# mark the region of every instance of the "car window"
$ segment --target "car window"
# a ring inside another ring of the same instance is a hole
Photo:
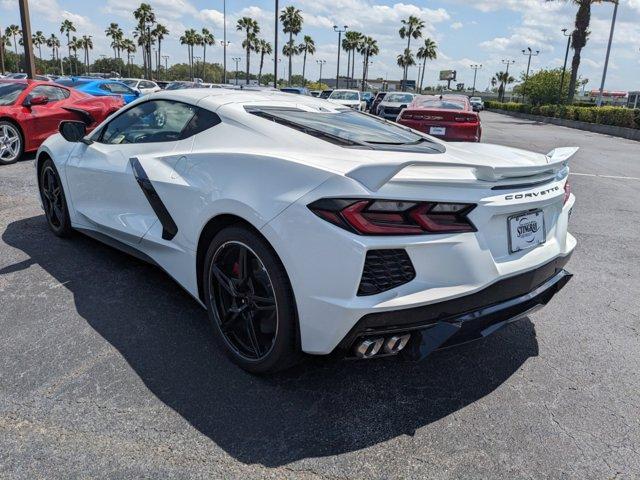
[[[125,85],[118,83],[105,83],[100,86],[101,89],[108,91],[112,93],[117,94],[127,95],[132,93],[132,90]]]
[[[30,95],[33,97],[40,96],[44,96],[48,98],[49,102],[53,102],[65,99],[69,97],[70,93],[68,90],[53,86],[49,86],[41,85],[36,87],[31,91]]]
[[[147,81],[142,81],[140,84],[140,88],[150,89],[155,88],[156,85],[151,82]]]
[[[149,143],[176,141],[201,132],[219,123],[220,119],[215,113],[184,103],[165,100],[154,100],[139,104],[123,112],[106,125],[99,136],[99,143],[114,144]]]
[[[0,106],[7,106],[11,105],[16,101],[18,97],[27,87],[26,83],[0,83]]]
[[[136,80],[122,80],[122,83],[132,88],[136,88],[137,84],[138,86],[138,81]]]
[[[464,110],[466,105],[462,102],[458,102],[449,100],[442,100],[436,99],[434,100],[423,100],[419,102],[419,106],[426,108],[440,109],[457,110]]]
[[[385,102],[402,103],[411,103],[414,97],[412,95],[408,94],[388,94],[384,99]]]
[[[333,91],[328,99],[339,100],[356,101],[360,99],[358,93],[356,92],[344,91]]]

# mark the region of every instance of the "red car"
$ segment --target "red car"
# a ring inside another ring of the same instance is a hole
[[[405,109],[399,115],[397,122],[401,124],[447,141],[456,141],[477,142],[481,140],[482,129],[479,114],[474,111],[467,97],[460,95],[442,95],[440,96],[419,96]]]
[[[94,128],[108,116],[124,105],[122,98],[112,96],[94,97],[50,82],[26,80],[0,80],[0,165],[13,163],[19,159],[24,152],[35,151],[48,136],[57,133],[61,120],[79,120],[85,122],[89,131]]]

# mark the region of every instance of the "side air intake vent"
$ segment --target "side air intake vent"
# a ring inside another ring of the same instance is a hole
[[[394,288],[401,285],[409,282],[415,278],[416,274],[414,268],[408,255],[405,250],[399,249],[392,250],[371,250],[367,252],[362,276],[358,291],[358,296],[365,296],[374,295]]]

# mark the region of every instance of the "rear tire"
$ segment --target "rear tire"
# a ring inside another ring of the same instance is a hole
[[[206,255],[203,276],[204,292],[208,313],[217,337],[229,358],[240,367],[253,374],[273,373],[290,367],[296,363],[300,356],[297,329],[297,311],[293,294],[284,266],[268,243],[257,233],[244,226],[230,226],[220,231],[212,240]]]
[[[51,159],[46,159],[41,166],[39,174],[39,184],[40,194],[46,218],[50,228],[54,234],[60,237],[67,237],[71,235],[73,231],[70,220],[70,217],[64,192],[61,180],[55,165]]]
[[[4,120],[0,121],[0,165],[7,165],[17,162],[22,156],[24,152],[24,139],[20,130],[14,123]]]

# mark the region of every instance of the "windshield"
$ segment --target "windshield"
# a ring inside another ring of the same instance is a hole
[[[61,85],[71,87],[76,87],[85,84],[89,83],[94,80],[83,80],[67,78],[64,78],[56,80],[56,84],[57,83]]]
[[[415,150],[444,151],[443,146],[432,141],[428,138],[413,132],[409,129],[364,113],[348,110],[336,112],[311,112],[293,108],[275,107],[246,107],[250,113],[269,119],[316,137],[344,146],[362,146],[381,149],[389,146],[402,147],[412,146]]]
[[[130,87],[135,88],[138,82],[137,80],[122,80],[120,81]]]
[[[325,90],[320,93],[320,98],[325,99],[329,98],[332,92],[332,90]]]
[[[414,97],[412,95],[408,94],[388,94],[384,99],[385,102],[402,103],[410,103],[412,102]]]
[[[442,109],[455,110],[464,110],[465,108],[464,103],[450,100],[443,100],[436,99],[432,100],[424,100],[419,103],[420,106],[424,108]]]
[[[0,84],[0,106],[8,106],[13,104],[16,100],[22,91],[26,89],[27,85],[23,83],[7,83],[3,84]]]
[[[359,95],[357,92],[345,91],[334,91],[330,96],[329,98],[335,100],[360,101],[359,100]]]

